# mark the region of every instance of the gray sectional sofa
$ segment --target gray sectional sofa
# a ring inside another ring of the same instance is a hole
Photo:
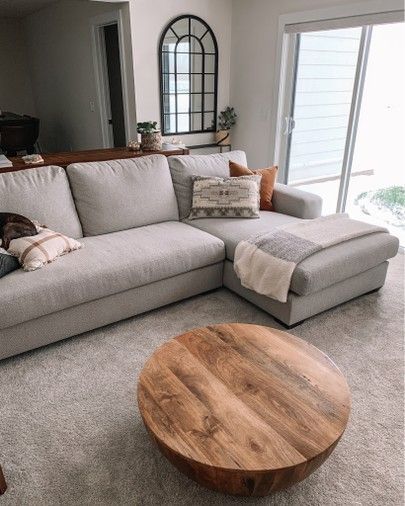
[[[244,152],[236,151],[228,154],[170,157],[155,155],[133,159],[71,165],[66,170],[54,166],[0,174],[0,211],[16,212],[37,220],[50,228],[80,240],[84,247],[34,272],[15,271],[0,280],[0,359],[9,357],[224,285],[270,313],[285,324],[290,325],[354,297],[379,288],[384,284],[388,259],[397,253],[398,240],[385,232],[348,242],[318,253],[301,263],[294,273],[288,303],[282,304],[243,288],[234,274],[232,263],[234,251],[238,242],[258,232],[270,230],[278,225],[302,219],[309,219],[321,215],[321,201],[317,196],[277,184],[274,195],[274,212],[261,212],[261,219],[202,219],[187,221],[191,200],[191,176],[195,174],[229,176],[228,159],[247,164]]]

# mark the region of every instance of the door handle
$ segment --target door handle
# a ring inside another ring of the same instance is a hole
[[[283,130],[283,135],[290,135],[295,127],[296,123],[294,119],[295,118],[289,117],[291,116],[286,116],[284,119],[285,123],[284,132]]]
[[[295,119],[291,117],[290,120],[289,129],[289,133],[293,133],[292,132],[294,129],[296,124]]]

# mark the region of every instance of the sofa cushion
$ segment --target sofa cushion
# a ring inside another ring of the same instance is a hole
[[[317,292],[334,284],[362,273],[374,267],[395,256],[398,251],[399,242],[396,237],[385,232],[381,232],[353,239],[320,251],[309,257],[299,264],[293,276],[291,290],[300,295],[306,295]]]
[[[47,166],[0,174],[0,212],[8,212],[20,214],[32,220],[36,220],[47,227],[74,238],[82,238],[82,229],[73,200],[65,170],[56,166]]]
[[[301,221],[297,218],[273,212],[259,211],[260,219],[248,220],[241,218],[217,218],[213,219],[207,218],[203,218],[191,220],[185,222],[220,238],[225,243],[227,259],[233,261],[236,246],[240,241],[252,236],[270,231],[276,227],[299,221]]]
[[[230,177],[229,162],[231,160],[242,165],[247,165],[246,154],[242,151],[232,151],[228,153],[203,155],[186,155],[169,157],[168,161],[175,190],[179,209],[180,219],[184,219],[189,216],[192,202],[193,175],[201,176]]]
[[[130,159],[74,164],[68,166],[67,171],[79,216],[83,227],[84,236],[90,236],[108,233],[166,221],[178,220],[178,214],[177,203],[166,157],[161,155],[148,156]]]
[[[291,282],[291,290],[300,295],[306,295],[317,292],[327,287],[363,272],[376,266],[397,254],[398,248],[398,239],[390,234],[382,232],[350,240],[318,252],[309,257],[300,263],[295,270]],[[193,220],[189,223],[223,240],[226,247],[226,255],[229,261],[233,261],[236,246],[240,241],[257,234],[269,231],[279,226],[294,222],[300,221],[298,218],[268,211],[262,211],[260,220],[216,219],[205,219]]]
[[[84,248],[64,257],[40,270],[27,273],[20,269],[9,274],[0,280],[0,292],[2,296],[2,303],[0,307],[0,329],[86,302],[97,299],[220,262],[224,259],[224,245],[221,240],[188,225],[178,222],[166,222],[100,236],[82,238]]]

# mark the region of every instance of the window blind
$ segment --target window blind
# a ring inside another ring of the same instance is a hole
[[[301,33],[315,31],[349,28],[361,26],[381,24],[392,23],[404,21],[404,10],[396,10],[394,11],[389,11],[376,14],[358,15],[347,17],[343,17],[321,20],[289,24],[285,25],[285,33]]]

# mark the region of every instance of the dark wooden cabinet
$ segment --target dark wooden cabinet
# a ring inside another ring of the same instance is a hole
[[[0,115],[0,148],[9,156],[13,156],[19,151],[26,151],[29,155],[35,152],[34,146],[38,138],[39,132],[39,119],[25,115],[20,115],[9,112],[2,112]]]

